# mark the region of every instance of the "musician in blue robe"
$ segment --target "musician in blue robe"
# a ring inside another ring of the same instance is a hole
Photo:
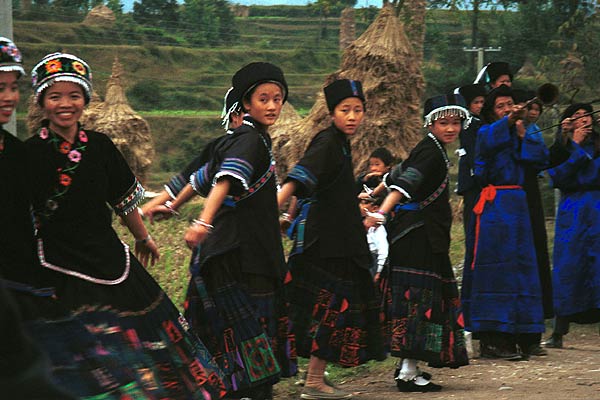
[[[554,187],[561,190],[561,198],[556,217],[555,238],[554,246],[553,295],[556,318],[552,337],[546,343],[546,347],[562,348],[562,337],[569,332],[569,322],[584,323],[594,323],[600,321],[600,223],[600,143],[600,135],[593,130],[592,118],[590,114],[593,110],[591,105],[579,103],[568,107],[561,118],[562,128],[550,150],[552,168],[548,170]]]
[[[539,343],[539,333],[544,332],[544,326],[540,280],[538,275],[535,250],[526,196],[522,186],[525,179],[525,167],[529,165],[541,169],[545,167],[548,161],[547,150],[544,145],[525,134],[523,119],[526,109],[521,106],[515,106],[511,88],[501,85],[487,95],[482,114],[487,124],[482,126],[478,133],[476,149],[475,175],[483,188],[473,211],[467,238],[467,248],[463,278],[462,299],[465,318],[465,329],[474,333],[480,340],[482,357],[516,360],[527,357],[530,347]],[[517,353],[518,344],[522,354]]]

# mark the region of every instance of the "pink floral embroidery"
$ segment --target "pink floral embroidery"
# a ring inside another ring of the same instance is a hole
[[[40,129],[39,134],[40,138],[44,140],[46,140],[49,136],[49,134],[47,128],[43,127],[45,128]]]
[[[73,150],[69,152],[68,155],[69,160],[75,163],[78,163],[81,159],[81,153],[76,150]]]
[[[79,139],[82,143],[86,143],[88,140],[88,138],[86,134],[82,129],[80,132],[79,130]]]

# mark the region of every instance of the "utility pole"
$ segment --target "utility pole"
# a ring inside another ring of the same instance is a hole
[[[0,0],[0,35],[11,39],[12,41],[13,35],[13,30],[12,7],[12,0]],[[16,123],[15,114],[13,113],[9,122],[3,126],[10,132],[16,136]]]
[[[488,48],[480,47],[476,47],[468,48],[464,47],[462,51],[469,52],[477,52],[477,67],[476,71],[480,71],[483,68],[484,64],[484,53],[489,52],[498,52],[502,50],[501,46],[497,48],[487,47]]]

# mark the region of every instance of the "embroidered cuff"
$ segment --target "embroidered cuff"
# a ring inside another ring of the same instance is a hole
[[[136,178],[131,186],[127,192],[117,200],[113,206],[113,208],[117,214],[122,216],[128,214],[132,211],[136,209],[138,205],[144,198],[144,188]]]
[[[197,172],[192,174],[189,181],[194,191],[201,196],[206,197],[211,189],[210,179],[208,175],[208,164],[203,165]]]
[[[312,172],[305,167],[301,165],[296,165],[291,171],[288,175],[287,179],[293,179],[297,181],[306,187],[308,193],[313,193],[318,183],[318,179],[314,176]]]
[[[243,187],[244,191],[248,191],[249,187],[248,182],[245,178],[231,171],[219,171],[215,176],[212,182],[213,187],[216,183],[217,183],[219,179],[225,176],[227,176],[231,177],[240,182],[241,186]]]

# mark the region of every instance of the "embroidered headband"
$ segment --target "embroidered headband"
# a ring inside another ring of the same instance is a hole
[[[459,94],[452,93],[452,94],[441,95],[430,98],[426,100],[424,108],[424,128],[432,124],[438,119],[450,116],[457,116],[465,120],[464,129],[468,128],[471,120],[470,114],[466,108],[464,98]]]
[[[22,66],[22,57],[21,53],[13,41],[5,37],[0,37],[0,72],[18,72],[19,76],[26,75],[25,71]]]
[[[40,102],[44,91],[55,83],[63,81],[70,82],[80,85],[83,89],[86,105],[90,101],[92,90],[92,75],[91,70],[87,63],[81,59],[73,55],[64,53],[53,53],[45,56],[32,70],[32,83],[35,96],[36,102]]]

